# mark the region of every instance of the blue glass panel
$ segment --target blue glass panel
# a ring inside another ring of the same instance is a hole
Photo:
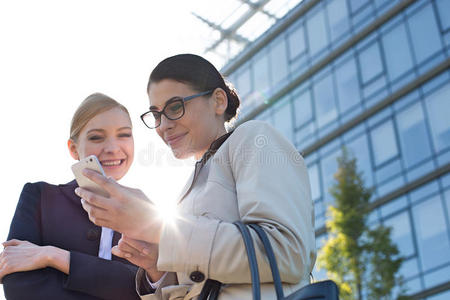
[[[426,103],[429,116],[428,120],[429,120],[431,128],[434,145],[436,151],[440,151],[450,146],[450,120],[449,116],[450,108],[450,84],[447,84],[436,91],[432,94],[426,97]]]
[[[358,56],[359,60],[359,65],[363,84],[367,83],[383,72],[383,67],[380,52],[379,46],[377,42],[376,42],[366,48],[360,51]]]
[[[428,297],[427,300],[446,300],[450,299],[450,290],[448,290],[444,292],[439,294]]]
[[[378,183],[381,183],[388,179],[392,178],[395,175],[399,174],[402,170],[402,168],[401,163],[399,159],[396,159],[392,161],[380,168],[375,172],[375,176]]]
[[[259,57],[254,61],[253,66],[253,75],[254,89],[256,92],[260,92],[263,93],[270,88],[269,69],[269,62],[267,54],[264,54]]]
[[[298,95],[294,95],[293,99],[295,112],[295,124],[296,128],[298,128],[304,124],[312,119],[313,114],[312,110],[311,97],[311,93],[309,89],[307,89],[302,93]]]
[[[374,158],[375,165],[377,166],[396,156],[398,154],[398,150],[394,132],[393,125],[391,120],[388,121],[373,129],[370,133]]]
[[[424,276],[425,287],[428,288],[450,281],[450,266],[449,266],[442,268],[429,273]]]
[[[419,252],[419,257],[422,263],[423,269],[425,271],[444,264],[450,261],[450,244],[440,195],[438,195],[413,207],[413,215]]]
[[[350,29],[349,18],[347,4],[346,0],[332,0],[327,6],[328,17],[329,21],[330,28],[331,40],[334,40],[341,36]]]
[[[273,84],[279,83],[281,80],[285,79],[288,74],[289,69],[288,68],[288,64],[286,47],[286,43],[284,39],[278,39],[272,43],[270,51],[270,58],[271,68],[272,80]]]
[[[330,74],[325,77],[319,81],[314,84],[314,98],[316,118],[318,126],[322,127],[327,124],[336,119],[337,115],[337,111],[334,96],[334,91],[331,74]]]
[[[325,24],[325,17],[323,9],[321,9],[314,15],[308,19],[306,23],[307,29],[308,38],[309,42],[310,56],[314,56],[315,55],[322,50],[328,45],[328,36]]]
[[[441,183],[443,188],[450,187],[450,173],[447,173],[447,174],[441,177],[440,178]]]
[[[399,131],[399,138],[402,151],[402,157],[406,167],[408,168],[425,159],[431,155],[431,147],[430,145],[421,103],[417,103],[412,106],[397,114],[396,118],[398,131]]]
[[[321,192],[320,183],[319,172],[317,164],[313,164],[315,165],[308,166],[308,171],[310,180],[311,190],[312,200],[315,200],[321,197]]]
[[[396,212],[401,209],[407,206],[407,198],[406,196],[402,196],[402,197],[392,200],[389,202],[380,207],[380,211],[382,216],[385,217]]]
[[[413,237],[411,227],[411,223],[409,215],[407,211],[406,211],[392,217],[388,219],[383,222],[385,226],[392,228],[391,235],[391,239],[397,246],[400,252],[400,255],[406,257],[413,255],[415,252],[415,248],[413,242]]]
[[[437,181],[433,181],[431,182],[426,184],[416,189],[409,194],[410,198],[413,203],[425,198],[426,197],[436,193],[439,189],[439,186]]]
[[[338,99],[341,113],[345,112],[356,104],[360,102],[360,96],[359,85],[355,60],[353,58],[345,63],[336,68],[335,73],[336,82]]]
[[[440,18],[440,22],[443,30],[445,30],[450,29],[450,1],[446,0],[436,0],[437,10]]]
[[[303,128],[296,132],[296,142],[302,147],[300,148],[304,148],[311,143],[312,143],[313,134],[315,133],[315,126],[313,122],[311,122],[303,127]]]
[[[403,262],[401,266],[399,271],[399,275],[403,276],[404,279],[407,279],[415,276],[418,275],[419,271],[417,258],[412,258],[405,261]]]
[[[346,146],[353,154],[357,161],[357,167],[358,171],[362,173],[365,186],[369,187],[373,185],[373,176],[369,151],[367,136],[368,135],[364,134],[352,141],[346,144]]]
[[[431,3],[421,9],[407,20],[410,28],[412,42],[413,44],[413,48],[417,62],[420,63],[422,62],[438,51],[442,48],[439,31],[437,25]]]
[[[242,96],[245,96],[250,93],[252,89],[251,84],[250,69],[248,66],[243,68],[243,70],[239,70],[239,72],[237,76],[237,89],[238,93]]]
[[[422,290],[423,289],[422,284],[420,278],[414,278],[416,279],[412,279],[405,282],[405,289],[407,290],[407,294],[413,294],[418,292]]]
[[[434,161],[430,159],[430,160],[424,163],[420,164],[409,170],[408,169],[407,176],[407,182],[411,182],[417,179],[434,170],[435,169],[435,165]]]
[[[412,55],[411,57],[410,48],[404,23],[400,23],[400,24],[390,31],[385,34],[382,38],[382,43],[386,59],[386,64],[388,73],[391,80],[395,79],[405,73],[412,68],[413,64]]]
[[[369,0],[350,0],[351,11],[354,12],[358,11],[361,8],[369,2]]]
[[[290,58],[292,59],[305,52],[306,48],[304,31],[304,27],[303,26],[299,26],[293,31],[288,34],[288,38],[289,48]]]
[[[450,189],[449,189],[444,192],[445,203],[447,215],[448,220],[450,220]]]
[[[381,185],[377,187],[378,197],[380,197],[384,196],[393,191],[403,186],[404,186],[405,182],[404,176],[400,175],[398,177],[394,177],[393,179],[388,181],[382,185]]]
[[[331,203],[333,202],[333,197],[330,195],[329,190],[334,183],[334,174],[336,173],[338,166],[337,162],[337,158],[340,154],[340,150],[336,151],[321,159],[321,170],[323,189],[323,193],[325,197],[325,201]]]
[[[293,143],[293,128],[292,111],[291,104],[288,97],[285,98],[280,100],[280,101],[274,109],[273,117],[274,125],[287,139]]]

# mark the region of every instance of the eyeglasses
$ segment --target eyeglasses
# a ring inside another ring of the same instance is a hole
[[[141,119],[148,128],[154,129],[160,126],[161,122],[161,115],[164,115],[167,119],[172,120],[176,120],[181,118],[185,113],[185,107],[184,102],[191,100],[195,98],[210,94],[215,90],[211,90],[188,96],[183,98],[178,96],[172,98],[167,101],[163,109],[159,111],[155,109],[151,109],[145,113],[140,116]]]

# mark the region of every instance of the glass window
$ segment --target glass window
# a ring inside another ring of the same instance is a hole
[[[341,36],[349,30],[349,20],[347,4],[346,0],[332,0],[327,6],[328,17],[329,21],[330,29],[331,40],[335,40]]]
[[[335,71],[335,76],[337,87],[337,92],[340,109],[341,113],[345,112],[356,104],[360,102],[360,95],[358,78],[357,73],[356,64],[353,58],[337,67]]]
[[[447,211],[447,217],[450,221],[450,189],[446,190],[444,194],[445,200]]]
[[[294,97],[295,120],[295,124],[296,128],[298,128],[304,124],[312,119],[312,115],[311,94],[310,89],[307,89],[300,94],[295,96]]]
[[[373,176],[370,157],[368,143],[366,134],[364,134],[345,145],[353,154],[357,161],[357,168],[360,173],[361,171],[363,176],[365,187],[369,187],[373,186]]]
[[[326,28],[325,23],[325,18],[323,9],[321,9],[313,16],[308,19],[306,23],[310,51],[310,55],[313,56],[326,47],[328,43],[328,37]]]
[[[356,12],[357,11],[365,5],[370,0],[350,0],[350,4],[352,12]]]
[[[309,179],[310,177],[311,193],[312,199],[313,201],[321,197],[320,181],[318,167],[316,163],[308,167]]]
[[[416,232],[419,251],[419,257],[422,263],[423,269],[425,271],[446,263],[450,260],[450,245],[446,227],[440,195],[438,195],[413,207],[413,215]]]
[[[238,93],[243,96],[244,96],[251,92],[251,84],[250,69],[251,68],[247,67],[242,71],[241,71],[237,77],[237,85]]]
[[[292,59],[296,57],[305,52],[306,48],[305,42],[304,31],[304,26],[300,26],[293,31],[289,33],[288,38],[290,57]]]
[[[442,48],[440,37],[435,17],[432,8],[431,3],[410,17],[408,21],[410,29],[414,52],[416,56],[417,62],[420,63],[435,53]]]
[[[396,118],[399,134],[399,138],[402,151],[402,157],[406,167],[408,168],[423,160],[431,155],[431,148],[430,146],[421,103],[420,102],[397,114]]]
[[[396,156],[398,152],[393,125],[391,120],[390,120],[375,128],[370,132],[372,144],[372,148],[374,153],[374,161],[376,166],[378,166],[390,159]]]
[[[441,25],[443,30],[447,30],[450,29],[450,1],[446,0],[436,0],[437,10],[439,14],[440,20]]]
[[[333,198],[329,192],[330,188],[334,185],[335,181],[334,180],[334,175],[337,171],[338,166],[337,162],[337,158],[340,154],[340,150],[335,150],[337,151],[330,153],[327,157],[322,158],[321,163],[321,171],[322,181],[324,192],[323,191],[324,196],[326,202],[331,203],[333,202]]]
[[[285,97],[285,99],[280,100],[280,105],[275,108],[274,109],[273,117],[274,125],[281,133],[293,143],[293,132],[292,111],[289,99]]]
[[[406,29],[404,23],[401,23],[393,29],[385,34],[382,38],[382,42],[386,59],[386,64],[388,73],[391,79],[395,79],[402,75],[413,67],[413,62],[407,37]]]
[[[396,244],[400,252],[400,255],[406,257],[413,255],[415,253],[412,235],[410,219],[408,214],[405,210],[405,212],[399,214],[385,221],[384,225],[392,228],[391,236],[391,240]]]
[[[269,65],[268,56],[266,55],[262,55],[255,60],[253,64],[253,71],[254,89],[256,92],[261,93],[269,89],[270,88],[269,73]]]
[[[383,72],[383,67],[379,49],[378,43],[376,42],[368,47],[360,51],[359,55],[358,55],[361,74],[363,84],[365,84],[379,75]]]
[[[334,96],[334,91],[332,79],[331,74],[328,74],[327,76],[318,81],[314,84],[314,98],[316,118],[319,127],[321,127],[336,119],[337,115],[337,111]]]
[[[281,80],[285,79],[288,73],[288,68],[287,57],[286,44],[284,39],[280,39],[271,44],[270,55],[271,68],[272,80],[273,84],[278,84]]]
[[[431,128],[434,145],[436,150],[439,151],[450,146],[450,120],[449,116],[450,108],[450,84],[447,84],[436,91],[432,94],[426,97],[426,104],[429,116],[428,120],[429,120]]]

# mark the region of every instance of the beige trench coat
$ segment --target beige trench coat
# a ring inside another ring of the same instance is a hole
[[[219,299],[252,299],[250,272],[244,245],[240,233],[232,222],[240,219],[244,222],[256,222],[263,226],[269,237],[276,256],[286,295],[309,283],[309,274],[313,268],[316,257],[313,204],[311,200],[309,179],[303,159],[293,145],[269,124],[259,121],[249,121],[237,127],[234,131],[200,170],[196,169],[184,190],[178,206],[179,217],[172,223],[165,225],[160,241],[159,250],[158,269],[169,272],[154,294],[144,295],[142,299],[160,300],[187,299],[196,299],[207,277],[223,283]],[[255,245],[261,280],[262,299],[276,299],[270,269],[261,244],[252,230],[253,238],[259,242]],[[141,269],[137,276],[138,287],[144,273]]]

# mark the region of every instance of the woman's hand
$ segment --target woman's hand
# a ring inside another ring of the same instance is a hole
[[[129,238],[123,235],[119,241],[118,245],[112,248],[112,254],[123,258],[128,260],[133,264],[138,266],[146,270],[147,274],[153,282],[157,282],[164,274],[165,272],[158,271],[156,266],[158,258],[159,248],[157,244],[153,244]]]
[[[48,247],[44,246],[38,246],[30,242],[13,239],[2,243],[5,248],[0,255],[0,282],[2,281],[3,277],[9,274],[17,272],[36,270],[49,266],[49,262]]]
[[[82,206],[88,212],[90,220],[97,225],[107,227],[122,233],[130,238],[158,244],[162,227],[162,220],[159,216],[155,205],[151,203],[142,191],[126,187],[119,184],[115,181],[89,169],[84,169],[83,174],[90,179],[100,185],[103,189],[109,193],[110,197],[104,197],[82,188],[75,189],[76,194],[82,198]]]

